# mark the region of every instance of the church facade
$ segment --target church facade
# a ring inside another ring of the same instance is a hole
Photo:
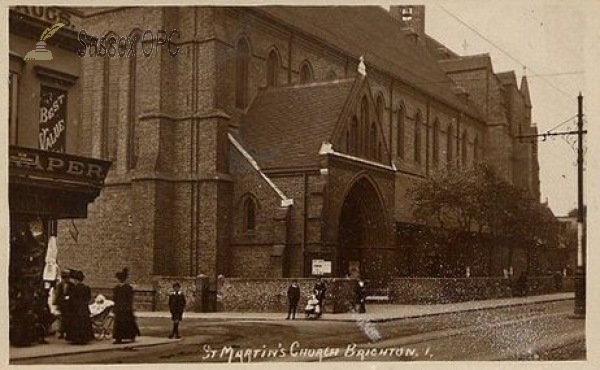
[[[429,256],[414,257],[419,244],[406,190],[439,169],[467,166],[482,160],[496,165],[510,181],[529,190],[533,198],[540,199],[536,144],[518,142],[516,135],[536,132],[531,122],[531,105],[526,78],[518,83],[513,72],[495,73],[488,55],[460,57],[424,33],[424,6],[402,6],[388,10],[378,7],[239,7],[185,7],[75,8],[88,35],[142,38],[146,30],[178,30],[180,37],[170,40],[180,49],[176,57],[158,46],[149,58],[140,51],[149,44],[138,42],[136,56],[119,58],[81,56],[80,118],[77,147],[81,155],[105,159],[113,162],[101,194],[88,209],[88,219],[59,223],[59,258],[62,264],[84,270],[93,286],[112,280],[115,271],[127,266],[137,284],[149,284],[156,276],[195,276],[203,273],[213,280],[219,275],[244,278],[359,275],[380,282],[391,276],[427,276],[420,267]]]

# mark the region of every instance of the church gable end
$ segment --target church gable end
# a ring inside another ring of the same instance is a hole
[[[377,107],[374,100],[372,91],[366,77],[359,77],[355,82],[345,106],[340,116],[336,127],[332,136],[332,142],[334,150],[354,157],[358,157],[367,160],[390,165],[390,158],[380,119],[377,112]]]

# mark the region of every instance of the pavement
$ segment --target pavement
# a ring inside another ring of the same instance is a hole
[[[574,299],[574,292],[544,295],[463,302],[448,304],[414,305],[388,304],[382,303],[367,305],[367,313],[363,314],[351,313],[325,314],[318,320],[327,321],[350,322],[360,321],[382,322],[415,318],[453,313],[533,304]],[[10,361],[82,353],[119,350],[133,350],[137,348],[172,343],[178,340],[159,337],[142,336],[137,338],[135,342],[116,345],[109,339],[95,340],[86,345],[74,345],[52,337],[47,338],[49,344],[40,344],[29,347],[11,347],[9,353]],[[285,313],[259,312],[216,312],[202,313],[188,312],[183,315],[187,319],[195,319],[211,321],[285,321]],[[170,318],[169,312],[136,312],[136,316],[140,318]],[[299,314],[296,320],[303,320],[305,315]]]

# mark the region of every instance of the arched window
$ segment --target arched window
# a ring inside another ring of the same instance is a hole
[[[397,144],[396,151],[398,157],[404,159],[405,134],[405,111],[403,106],[400,106],[398,110],[397,125]]]
[[[479,139],[477,135],[476,135],[474,139],[473,150],[473,156],[474,162],[479,162],[480,157],[479,146]]]
[[[278,85],[278,79],[280,66],[279,57],[276,50],[271,50],[268,56],[267,63],[267,68],[266,72],[267,84],[268,87],[273,87]]]
[[[252,197],[248,197],[244,203],[244,231],[254,231],[256,228],[256,205],[255,201]]]
[[[368,142],[368,131],[370,126],[369,123],[369,110],[367,98],[363,96],[361,103],[361,133],[359,139],[359,144],[362,147],[359,149],[359,153],[365,156],[369,153]]]
[[[453,165],[453,135],[453,129],[451,123],[448,125],[447,134],[447,141],[446,139],[447,145],[447,153],[446,151],[447,159],[447,166],[450,167]]]
[[[359,150],[360,141],[359,140],[359,131],[360,133],[358,119],[355,115],[352,119],[352,121],[350,131],[350,151],[349,149],[350,154],[357,155]]]
[[[378,119],[380,123],[383,122],[384,106],[384,101],[382,96],[380,94],[377,98],[376,105],[376,107]]]
[[[236,92],[236,107],[244,109],[248,103],[248,87],[249,71],[250,51],[248,43],[245,39],[240,39],[237,44],[236,51],[236,63],[235,78],[236,86],[235,84]]]
[[[377,135],[376,124],[373,122],[371,125],[369,135],[369,149],[370,147],[369,157],[372,159],[376,159],[378,150],[377,145]]]
[[[421,114],[422,113],[418,112],[415,117],[414,124],[414,161],[417,163],[421,163],[421,150],[422,152],[421,143],[422,142],[421,135],[421,128],[422,124],[421,119]]]
[[[437,118],[434,123],[433,132],[433,161],[435,165],[439,164],[439,134],[439,121]]]
[[[468,148],[468,140],[469,142],[467,130],[463,131],[461,146],[461,161],[462,165],[466,165],[467,164],[468,156],[468,152],[467,154]]]
[[[313,77],[312,68],[310,62],[306,61],[301,65],[300,72],[300,83],[303,84],[309,83],[313,81]]]
[[[326,78],[326,80],[330,81],[332,80],[336,80],[337,78],[337,76],[335,72],[331,70],[327,73]]]

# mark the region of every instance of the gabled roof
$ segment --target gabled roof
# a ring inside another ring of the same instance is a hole
[[[370,66],[405,82],[409,85],[452,106],[456,109],[471,115],[476,118],[482,119],[481,113],[471,107],[465,107],[464,103],[452,91],[453,82],[438,65],[436,60],[425,48],[410,41],[400,22],[391,17],[388,11],[377,6],[284,7],[280,6],[256,7],[266,17],[282,23],[305,34],[312,36],[352,57],[358,58],[364,54],[368,75]]]
[[[263,169],[304,167],[314,167],[319,165],[319,150],[323,141],[330,141],[339,118],[355,84],[355,78],[318,83],[263,89],[256,96],[243,120],[240,131],[241,140],[248,151],[257,161]]]

